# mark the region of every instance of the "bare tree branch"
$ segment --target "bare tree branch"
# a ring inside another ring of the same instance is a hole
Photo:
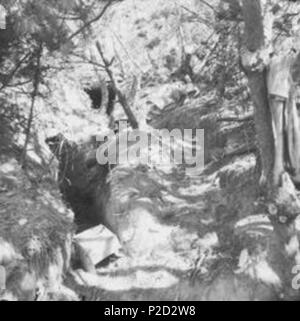
[[[79,34],[85,29],[97,21],[103,16],[106,11],[115,0],[110,0],[104,7],[100,13],[95,17],[89,21],[87,22],[81,27],[71,35],[69,37],[67,40],[67,42],[70,41]]]
[[[114,36],[117,40],[123,49],[125,53],[135,67],[142,73],[144,73],[144,72],[140,66],[136,63],[128,51],[126,47],[120,38],[118,34],[117,35],[113,29],[110,29]]]
[[[105,66],[105,69],[109,77],[112,84],[113,88],[115,91],[120,103],[122,106],[128,118],[128,120],[130,124],[133,129],[137,129],[139,127],[135,116],[131,110],[126,98],[123,94],[117,87],[116,83],[114,79],[113,74],[110,68],[111,64],[105,57],[102,50],[100,43],[97,40],[96,45],[97,49]]]
[[[180,7],[187,11],[188,12],[194,15],[199,22],[202,23],[207,26],[210,27],[212,26],[212,22],[202,17],[196,12],[190,9],[185,6],[181,5]]]
[[[15,67],[10,74],[3,85],[0,87],[0,91],[1,91],[6,87],[8,86],[10,82],[13,78],[16,73],[24,62],[29,58],[32,53],[30,52],[28,52],[16,65]]]
[[[254,120],[254,116],[252,115],[246,115],[248,116],[240,117],[222,117],[217,120],[219,122],[241,122],[252,121]]]
[[[95,66],[100,68],[105,69],[105,66],[101,64],[97,63],[98,62],[93,60],[75,53],[72,54],[72,55],[80,59],[81,59],[83,60],[76,63],[84,63],[91,64]]]
[[[25,169],[26,167],[26,160],[27,150],[30,138],[31,129],[33,120],[34,110],[36,99],[38,92],[40,81],[40,62],[43,48],[41,43],[40,46],[37,51],[36,54],[36,61],[37,63],[35,72],[33,80],[33,90],[32,95],[31,104],[28,121],[25,133],[26,135],[25,141],[22,154],[21,159],[22,168]]]
[[[199,1],[207,6],[215,12],[216,12],[215,8],[210,4],[206,1],[204,0],[199,0]]]

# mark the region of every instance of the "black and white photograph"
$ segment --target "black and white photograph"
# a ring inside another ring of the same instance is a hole
[[[99,301],[99,316],[125,318],[186,317],[199,320],[202,301],[300,301],[300,0],[0,0],[0,301]]]

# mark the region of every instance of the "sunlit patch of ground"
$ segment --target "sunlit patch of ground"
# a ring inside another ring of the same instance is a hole
[[[156,186],[147,177],[147,172],[131,172],[130,168],[123,172],[123,180],[130,172],[127,191],[132,188],[141,193],[141,198],[135,194],[133,198],[125,198],[125,203],[130,202],[132,212],[136,211],[134,220],[141,232],[137,238],[141,243],[136,245],[141,251],[141,255],[131,257],[119,250],[117,257],[106,265],[97,269],[97,274],[93,275],[80,270],[74,272],[68,279],[68,283],[82,299],[89,300],[276,300],[284,298],[280,270],[285,267],[283,261],[279,266],[273,263],[280,261],[279,250],[274,242],[274,231],[268,217],[264,212],[256,213],[252,196],[254,162],[252,156],[246,156],[231,162],[213,175],[192,179],[185,177],[178,178],[179,173],[175,171],[171,174],[160,173],[161,179],[156,180],[157,173],[149,176],[156,181],[168,183]],[[159,206],[148,206],[152,203]],[[239,202],[244,202],[242,207]],[[236,206],[240,207],[238,212]],[[138,179],[140,174],[142,179]]]

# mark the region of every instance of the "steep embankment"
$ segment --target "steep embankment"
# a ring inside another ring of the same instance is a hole
[[[214,21],[214,13],[206,6],[193,1],[131,0],[119,4],[93,30],[104,48],[107,58],[116,57],[112,69],[122,92],[131,94],[127,98],[144,131],[150,126],[170,129],[205,128],[205,158],[207,167],[199,177],[189,178],[180,166],[166,168],[144,164],[132,164],[116,167],[107,173],[95,162],[87,164],[91,152],[96,152],[90,136],[107,130],[108,120],[104,112],[91,110],[89,101],[83,90],[84,84],[106,76],[102,69],[95,71],[95,66],[87,62],[95,43],[84,43],[84,48],[75,49],[67,65],[61,68],[55,56],[48,60],[54,70],[49,71],[45,98],[38,97],[29,147],[26,176],[18,163],[24,142],[24,133],[11,128],[6,131],[0,126],[1,140],[0,195],[1,208],[0,249],[4,254],[0,261],[8,271],[7,294],[19,299],[77,299],[63,286],[62,277],[70,258],[71,245],[69,241],[73,226],[66,218],[68,211],[60,199],[59,186],[65,199],[80,216],[79,227],[103,223],[118,235],[124,254],[101,248],[101,259],[114,252],[115,257],[102,262],[95,275],[76,270],[65,282],[84,300],[254,300],[294,298],[298,293],[291,288],[292,268],[299,258],[299,240],[281,240],[270,223],[269,205],[259,198],[258,179],[255,155],[255,134],[251,120],[233,125],[220,119],[246,111],[234,97],[230,100],[216,96],[214,79],[203,80],[206,51],[203,42],[219,40],[209,24],[199,24],[199,16],[183,6],[202,11],[207,21]],[[67,158],[55,160],[43,141],[59,131],[73,142]],[[190,75],[178,73],[185,53],[193,53],[191,67],[200,80],[192,84]],[[11,95],[23,113],[30,102],[11,89]],[[125,116],[118,103],[114,115],[118,118]],[[25,278],[26,289],[19,286]],[[36,293],[36,284],[43,294]],[[99,253],[98,245],[90,241]],[[14,131],[21,134],[14,138]]]
[[[258,172],[255,166],[255,156],[251,151],[254,145],[249,145],[249,134],[253,133],[252,125],[218,126],[215,113],[204,112],[205,105],[199,107],[196,118],[196,111],[187,104],[167,113],[162,112],[158,117],[160,124],[166,121],[170,130],[173,124],[184,127],[185,122],[196,127],[204,123],[217,136],[223,133],[222,146],[214,145],[219,140],[210,140],[205,149],[210,155],[216,149],[223,150],[223,154],[216,154],[214,161],[199,177],[189,177],[180,167],[174,166],[168,168],[157,166],[152,167],[142,163],[117,166],[110,171],[105,181],[109,187],[109,193],[105,197],[105,212],[99,208],[98,215],[104,215],[108,226],[117,234],[125,254],[113,262],[97,269],[97,275],[88,274],[81,271],[74,272],[67,282],[84,300],[183,300],[273,300],[294,298],[298,293],[290,287],[293,278],[292,269],[299,249],[293,249],[293,253],[286,251],[284,240],[280,240],[269,219],[269,208],[259,197],[258,180]],[[94,201],[103,200],[103,177],[98,176],[95,182]],[[78,153],[86,152],[85,146],[75,146]],[[94,164],[97,168],[86,170],[87,177],[101,165]],[[235,146],[248,146],[248,149],[235,150]]]

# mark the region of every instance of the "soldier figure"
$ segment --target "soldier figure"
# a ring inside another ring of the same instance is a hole
[[[293,48],[286,54],[275,54],[271,59],[269,66],[267,78],[267,84],[269,96],[269,104],[272,117],[273,131],[275,143],[275,154],[273,175],[274,179],[274,184],[279,184],[279,180],[282,174],[286,169],[296,178],[300,173],[300,136],[299,119],[297,114],[295,82],[296,82],[297,67],[299,56]]]

